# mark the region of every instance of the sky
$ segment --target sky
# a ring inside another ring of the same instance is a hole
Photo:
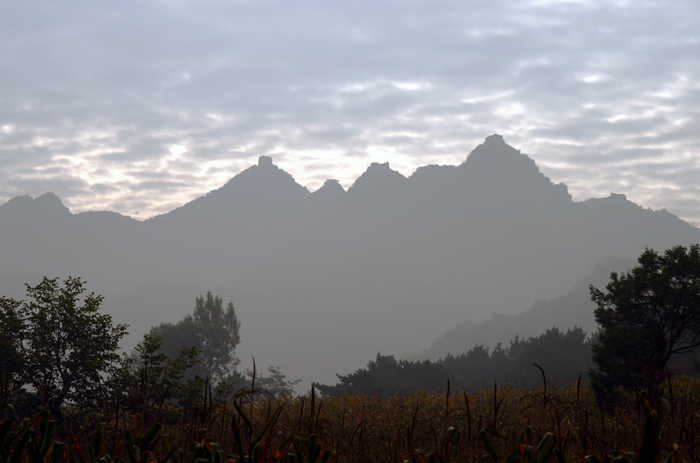
[[[386,162],[406,176],[425,164],[461,164],[473,148],[494,132],[503,135],[507,143],[529,155],[554,183],[566,182],[575,202],[620,192],[641,206],[667,210],[700,227],[700,3],[696,0],[652,1],[593,0],[355,1],[183,0],[27,1],[0,5],[0,203],[16,195],[55,192],[72,211],[110,210],[141,219],[164,213],[210,191],[266,155],[312,192],[333,177],[347,188],[373,162]]]

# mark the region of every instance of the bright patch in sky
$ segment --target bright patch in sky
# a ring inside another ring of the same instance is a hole
[[[172,145],[169,149],[169,150],[171,154],[170,160],[176,160],[180,158],[186,151],[187,153],[187,149],[185,146],[181,145]]]
[[[604,80],[604,77],[600,75],[592,75],[582,78],[582,79],[584,82],[589,83],[595,83]]]

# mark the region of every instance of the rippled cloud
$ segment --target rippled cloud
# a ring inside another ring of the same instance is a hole
[[[347,188],[371,162],[388,162],[406,176],[425,163],[459,164],[485,136],[500,132],[510,144],[530,155],[554,182],[566,182],[576,201],[620,192],[644,207],[664,208],[700,226],[700,120],[700,5],[695,0],[630,2],[618,1],[447,2],[389,1],[374,2],[182,1],[110,1],[78,4],[35,1],[15,2],[0,8],[0,198],[55,191],[73,211],[108,209],[143,219],[167,211],[222,185],[265,154],[312,191],[327,178],[337,178]]]

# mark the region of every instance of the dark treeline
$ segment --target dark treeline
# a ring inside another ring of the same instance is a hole
[[[499,344],[493,349],[478,344],[467,352],[459,355],[448,355],[435,362],[429,360],[419,361],[397,360],[395,356],[378,354],[375,360],[369,362],[367,367],[345,376],[338,375],[339,383],[333,386],[317,385],[317,389],[330,394],[344,394],[369,393],[387,396],[397,393],[424,391],[444,391],[449,380],[451,387],[475,390],[497,383],[519,386],[535,385],[543,380],[542,371],[546,374],[547,379],[558,383],[573,382],[586,375],[592,364],[591,341],[580,327],[563,332],[554,326],[541,335],[523,339],[516,337],[507,348]]]

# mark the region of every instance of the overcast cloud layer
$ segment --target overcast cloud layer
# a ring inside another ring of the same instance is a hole
[[[338,178],[346,188],[373,162],[386,162],[406,176],[425,163],[458,164],[489,134],[501,133],[508,143],[531,156],[555,183],[565,182],[576,201],[620,192],[641,206],[666,209],[700,226],[700,4],[697,0],[655,1],[377,1],[122,1],[91,2],[4,2],[0,9],[0,202],[25,192],[34,196],[53,190],[73,212],[108,209],[143,219],[167,211],[220,186],[265,153],[313,192],[328,178]]]

